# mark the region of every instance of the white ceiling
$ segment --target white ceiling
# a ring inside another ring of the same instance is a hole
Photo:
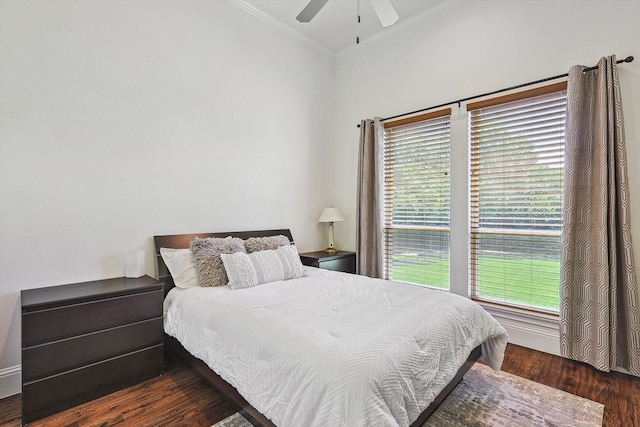
[[[309,23],[299,23],[295,18],[307,4],[309,0],[234,0],[240,6],[265,19],[284,27],[288,31],[304,36],[334,54],[356,45],[356,37],[359,33],[361,43],[381,36],[431,13],[453,0],[391,0],[399,16],[399,20],[391,27],[383,28],[368,0],[360,0],[360,11],[361,21],[358,26],[357,20],[358,0],[330,0]]]

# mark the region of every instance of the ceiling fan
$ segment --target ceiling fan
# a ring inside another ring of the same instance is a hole
[[[387,27],[395,23],[400,18],[390,0],[369,0],[383,27]],[[311,0],[295,19],[302,23],[307,23],[311,21],[320,10],[324,7],[328,0]]]

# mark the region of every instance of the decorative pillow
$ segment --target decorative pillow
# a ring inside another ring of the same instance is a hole
[[[205,287],[225,286],[228,281],[220,255],[238,252],[247,253],[242,239],[230,237],[225,238],[197,238],[192,241],[190,245],[190,249],[193,261],[195,265],[199,285]]]
[[[192,260],[190,249],[182,249],[160,248],[160,253],[174,281],[175,286],[181,288],[187,288],[199,285],[195,266]]]
[[[245,240],[245,246],[248,254],[250,253],[267,250],[274,250],[279,248],[279,247],[292,245],[287,237],[283,235],[274,235],[276,236],[260,237],[255,237],[249,238]]]
[[[256,252],[248,254],[237,252],[233,254],[221,254],[220,256],[229,279],[229,285],[231,289],[240,289],[247,288],[261,284],[281,280],[285,280],[302,277],[304,276],[304,270],[297,249],[293,244],[287,246],[283,246],[275,250],[268,250]]]

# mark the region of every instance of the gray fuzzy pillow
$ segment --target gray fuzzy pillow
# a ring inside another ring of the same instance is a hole
[[[274,250],[280,247],[290,245],[291,243],[287,237],[283,235],[275,235],[277,236],[259,237],[254,237],[246,239],[244,243],[246,248],[247,253],[250,253],[267,250]]]
[[[241,252],[246,253],[245,246],[243,240],[238,238],[227,237],[225,238],[197,238],[192,241],[190,245],[191,254],[195,267],[198,279],[199,286],[206,287],[225,286],[229,282],[220,255],[221,253],[232,254],[236,252]]]

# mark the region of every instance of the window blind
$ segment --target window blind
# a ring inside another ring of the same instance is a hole
[[[519,96],[470,105],[471,181],[471,237],[470,241],[471,273],[471,292],[474,299],[494,302],[548,312],[557,312],[559,308],[560,244],[562,221],[563,180],[566,102],[566,82],[533,92],[524,93]]]
[[[383,209],[384,213],[384,277],[392,280],[449,289],[450,169],[450,108],[437,112],[385,124],[383,157],[384,173]]]

